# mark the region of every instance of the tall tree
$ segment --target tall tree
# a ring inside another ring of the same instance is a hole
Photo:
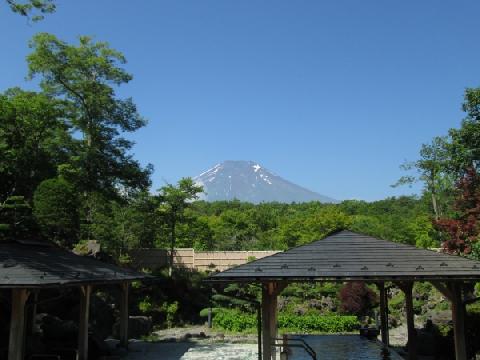
[[[416,170],[417,175],[412,175],[402,176],[393,187],[406,184],[410,185],[418,181],[423,182],[425,186],[424,191],[430,194],[432,207],[435,219],[438,220],[441,215],[444,208],[444,204],[439,204],[441,197],[443,200],[452,188],[453,183],[449,175],[448,168],[449,159],[447,147],[448,146],[446,137],[435,137],[431,143],[422,145],[420,152],[420,159],[414,162],[407,162],[400,167],[406,171]]]
[[[472,247],[478,240],[480,229],[479,223],[480,219],[480,177],[474,168],[469,168],[457,183],[458,195],[454,207],[456,213],[453,217],[440,219],[436,223],[437,227],[444,233],[444,241],[443,245],[446,251],[459,254],[468,254],[472,251]]]
[[[68,117],[72,129],[82,135],[82,140],[78,142],[75,156],[72,157],[65,175],[70,175],[70,181],[76,184],[77,188],[86,192],[100,192],[112,196],[117,194],[119,186],[128,191],[135,189],[145,189],[150,185],[149,177],[152,167],[142,168],[129,152],[134,144],[121,136],[121,132],[133,132],[144,126],[147,122],[139,114],[132,98],[122,99],[115,94],[115,88],[130,81],[133,77],[121,67],[126,61],[123,55],[104,42],[93,42],[91,38],[84,36],[80,37],[78,46],[70,45],[47,33],[41,33],[34,36],[30,44],[33,51],[27,58],[29,69],[29,77],[40,76],[40,85],[44,92],[49,96],[61,99],[68,105]]]
[[[170,254],[169,275],[171,275],[174,261],[174,252],[176,240],[176,227],[178,222],[182,220],[186,208],[189,207],[192,201],[198,199],[198,194],[202,192],[203,190],[202,186],[196,185],[191,178],[182,178],[176,186],[169,184],[166,185],[160,189],[160,197],[161,203],[158,209],[159,214],[165,219],[169,227],[170,247]]]
[[[24,197],[29,203],[32,199],[34,190],[41,181],[56,176],[57,167],[68,159],[69,153],[72,142],[68,127],[64,121],[64,109],[62,101],[56,100],[44,94],[29,92],[14,88],[0,95],[0,202],[5,201],[7,197],[14,195]]]
[[[480,88],[466,88],[464,96],[464,101],[462,105],[462,110],[467,113],[459,129],[450,129],[449,134],[451,138],[451,143],[449,147],[449,151],[451,159],[450,166],[452,171],[460,178],[470,168],[478,169],[480,162]]]

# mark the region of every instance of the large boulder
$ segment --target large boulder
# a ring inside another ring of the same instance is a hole
[[[152,321],[152,317],[140,316],[129,316],[128,329],[129,338],[133,338],[138,339],[151,333],[153,328]],[[114,325],[113,329],[113,333],[116,338],[120,337],[119,336],[119,322],[117,321]]]

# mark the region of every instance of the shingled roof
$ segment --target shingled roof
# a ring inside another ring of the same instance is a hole
[[[245,264],[241,265],[211,276],[210,281],[246,282],[287,280],[292,281],[319,280],[340,281],[351,280],[382,281],[421,280],[480,280],[480,262],[471,260],[458,256],[417,248],[413,246],[379,239],[366,235],[344,230],[332,234],[323,239]]]
[[[80,256],[47,243],[37,243],[0,242],[0,288],[13,288],[26,287],[33,288],[37,287],[78,286],[85,284],[96,284],[117,283],[145,278],[144,274],[84,256]]]

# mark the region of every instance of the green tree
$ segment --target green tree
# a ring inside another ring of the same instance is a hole
[[[31,218],[31,208],[23,196],[11,196],[0,203],[0,239],[4,238],[17,239],[28,236],[32,229]]]
[[[448,168],[449,159],[448,152],[448,143],[446,137],[435,137],[430,144],[423,144],[420,153],[420,159],[414,162],[407,162],[400,167],[406,171],[416,170],[417,175],[413,175],[402,176],[393,187],[406,184],[410,185],[415,182],[420,181],[424,183],[426,192],[430,194],[432,207],[435,219],[438,220],[443,213],[442,209],[445,209],[446,197],[450,194],[453,187],[453,181],[449,175]],[[440,198],[444,200],[443,206],[439,202]]]
[[[167,184],[160,189],[160,205],[158,209],[159,214],[164,218],[169,227],[170,247],[170,253],[169,274],[171,275],[173,266],[174,256],[174,252],[176,241],[176,224],[182,220],[186,208],[189,207],[192,201],[198,199],[198,194],[203,191],[203,187],[195,184],[191,178],[182,178],[177,185]]]
[[[27,0],[23,1],[13,0],[6,0],[12,11],[26,17],[30,19],[34,22],[44,19],[44,14],[52,13],[56,11],[56,6],[53,0]]]
[[[52,240],[63,246],[70,247],[77,242],[79,231],[79,204],[78,195],[74,187],[64,179],[60,178],[44,180],[35,190],[33,204],[33,213],[43,235],[50,240]]]
[[[451,144],[449,144],[449,150],[451,170],[456,174],[456,179],[460,179],[470,167],[478,170],[480,155],[480,88],[466,88],[464,96],[464,101],[462,105],[462,110],[467,113],[459,129],[450,129],[449,134],[451,138]]]
[[[29,79],[39,74],[41,78],[40,85],[45,94],[63,100],[68,107],[68,120],[73,131],[82,135],[82,139],[76,143],[75,155],[71,157],[68,168],[64,175],[75,184],[80,191],[105,193],[110,197],[117,195],[119,187],[127,191],[146,188],[150,185],[149,177],[152,167],[142,168],[129,152],[134,144],[121,136],[121,132],[132,132],[144,126],[147,122],[139,114],[135,105],[131,98],[121,99],[116,95],[115,88],[129,82],[133,77],[121,67],[126,61],[123,55],[104,42],[93,42],[91,38],[84,36],[80,37],[78,46],[70,45],[47,33],[41,33],[34,36],[30,44],[33,51],[27,58],[29,69]]]
[[[68,160],[71,147],[73,143],[68,127],[64,120],[64,109],[62,101],[56,100],[44,94],[25,91],[18,88],[13,88],[0,95],[0,202],[11,196],[23,196],[29,203],[32,199],[34,190],[41,181],[56,176],[58,166]]]

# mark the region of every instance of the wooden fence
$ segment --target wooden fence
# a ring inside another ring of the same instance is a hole
[[[258,259],[278,253],[278,251],[196,251],[190,248],[185,248],[181,249],[175,249],[174,254],[174,266],[201,271],[222,271],[237,265],[244,264],[251,260]],[[163,249],[137,249],[130,252],[133,266],[138,269],[144,268],[153,270],[166,267],[169,262],[170,251]]]

